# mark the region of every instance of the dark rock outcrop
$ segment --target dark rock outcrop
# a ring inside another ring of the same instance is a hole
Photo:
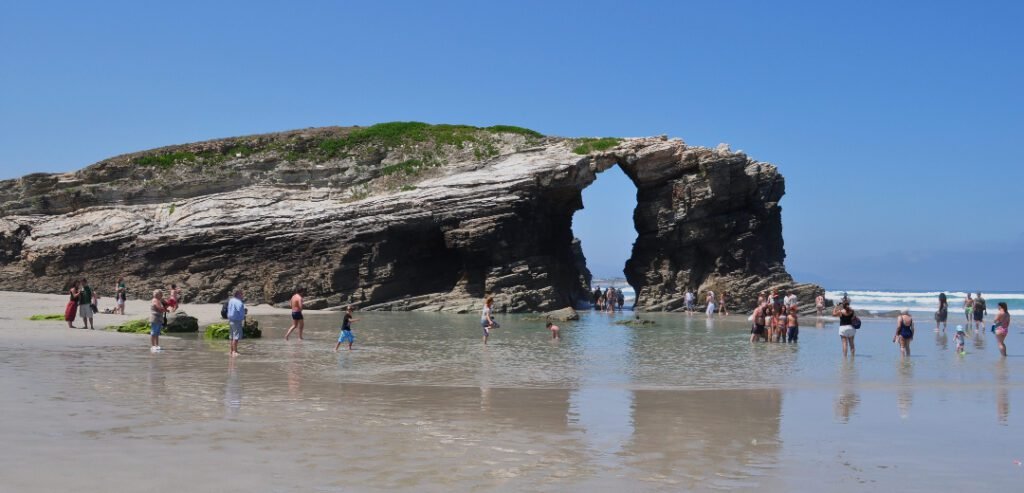
[[[750,304],[760,289],[794,284],[785,270],[779,202],[785,186],[775,167],[723,149],[693,147],[665,137],[613,140],[601,150],[578,139],[549,138],[524,129],[390,124],[375,127],[316,129],[190,144],[112,158],[74,173],[55,175],[36,174],[0,183],[0,289],[61,292],[69,279],[83,276],[110,285],[122,274],[137,295],[174,282],[184,287],[186,300],[219,302],[240,286],[252,300],[274,303],[288,299],[294,286],[303,285],[315,306],[361,305],[362,309],[476,311],[486,292],[494,294],[498,311],[551,311],[586,300],[589,274],[571,230],[572,214],[581,207],[581,191],[602,171],[618,163],[637,186],[638,207],[633,215],[639,235],[624,273],[637,292],[638,309],[678,310],[686,287],[729,291],[734,308]],[[809,294],[820,287],[799,286]]]

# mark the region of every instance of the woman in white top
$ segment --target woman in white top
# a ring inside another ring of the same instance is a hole
[[[715,298],[715,293],[712,291],[708,291],[707,296],[707,301],[706,314],[710,319],[714,314],[716,309]]]

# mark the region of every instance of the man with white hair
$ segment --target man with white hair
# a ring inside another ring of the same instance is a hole
[[[240,288],[234,292],[234,296],[229,300],[227,310],[227,316],[229,324],[230,356],[238,356],[238,342],[243,336],[243,330],[246,310],[244,305],[243,292]]]

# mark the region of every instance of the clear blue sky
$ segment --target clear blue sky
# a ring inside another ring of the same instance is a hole
[[[1020,2],[773,2],[755,1],[716,2],[151,2],[3,2],[0,15],[0,178],[32,172],[73,170],[114,154],[188,141],[313,126],[363,124],[396,120],[478,124],[516,124],[554,135],[677,135],[692,144],[712,146],[724,141],[758,159],[778,164],[788,181],[783,216],[789,269],[799,277],[844,285],[914,287],[949,281],[939,289],[1021,289],[1024,224],[1020,219],[1024,168],[1018,144],[1024,137],[1024,8]],[[627,256],[632,229],[599,231],[576,221],[594,264],[619,265]],[[634,191],[622,180],[616,192],[631,202]]]

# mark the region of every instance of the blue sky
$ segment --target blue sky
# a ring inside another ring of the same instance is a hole
[[[788,267],[799,278],[860,287],[893,286],[912,288],[935,277],[981,289],[1018,289],[1024,269],[1015,257],[1024,247],[1024,223],[1018,220],[1024,171],[1016,144],[1024,137],[1023,4],[1000,2],[497,2],[51,2],[4,2],[0,12],[0,179],[31,172],[72,170],[115,154],[182,142],[311,126],[365,124],[394,120],[526,126],[548,134],[573,136],[669,134],[708,147],[724,141],[758,159],[778,164],[787,180],[787,195],[782,203]],[[635,232],[628,226],[630,205],[621,231],[575,222],[594,265],[622,265]],[[631,202],[634,192],[626,181],[602,176],[614,193]],[[614,201],[586,202],[588,213]]]

